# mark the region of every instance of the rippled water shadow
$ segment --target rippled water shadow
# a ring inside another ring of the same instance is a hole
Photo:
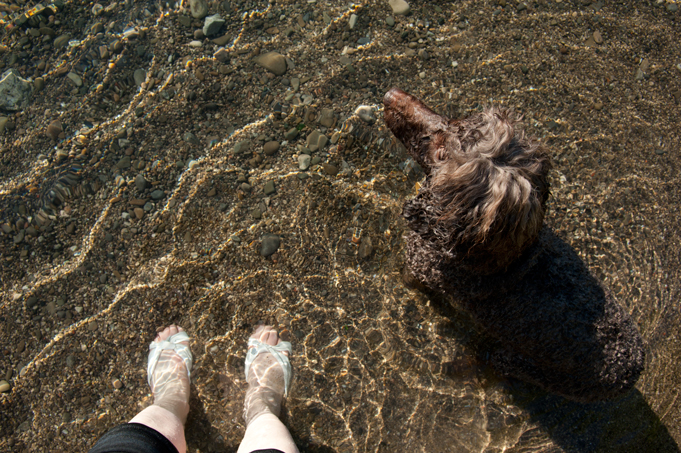
[[[185,430],[186,438],[188,445],[198,446],[203,450],[210,452],[231,452],[238,450],[238,445],[226,445],[224,435],[214,427],[208,414],[207,409],[195,388],[192,388],[190,403],[190,410]]]
[[[523,433],[508,451],[526,451],[522,448],[534,444],[533,439],[547,436],[564,452],[632,452],[636,451],[675,452],[680,451],[676,442],[639,390],[635,389],[620,398],[610,401],[584,404],[568,400],[560,396],[548,393],[536,386],[514,379],[501,379],[495,375],[488,363],[488,357],[503,346],[500,342],[476,330],[474,320],[454,303],[449,296],[430,291],[411,280],[407,273],[405,280],[408,285],[425,293],[434,309],[450,321],[448,325],[439,327],[438,334],[453,338],[457,343],[474,352],[478,363],[478,375],[483,386],[489,388],[500,385],[509,397],[509,406],[516,406],[527,415],[528,427],[535,425]],[[648,344],[648,351],[656,349],[654,344]]]
[[[508,390],[517,404],[529,413],[531,421],[535,422],[546,431],[553,441],[568,452],[676,452],[680,451],[678,446],[666,428],[648,404],[639,390],[635,389],[626,395],[614,401],[585,404],[573,402],[559,396],[548,394],[527,384],[515,380],[509,382]]]

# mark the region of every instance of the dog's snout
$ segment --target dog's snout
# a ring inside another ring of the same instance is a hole
[[[384,95],[383,101],[385,108],[392,108],[396,106],[399,100],[405,96],[408,96],[408,94],[398,88],[394,87]]]

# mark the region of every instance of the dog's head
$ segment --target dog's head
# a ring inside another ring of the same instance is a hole
[[[394,87],[384,97],[384,115],[386,124],[425,171],[427,178],[418,197],[405,205],[404,214],[411,228],[425,239],[454,253],[479,272],[490,273],[504,269],[535,241],[542,226],[546,203],[549,193],[547,175],[551,165],[547,152],[537,141],[526,137],[519,125],[520,120],[511,111],[494,107],[460,120],[451,120],[432,111],[418,99]]]

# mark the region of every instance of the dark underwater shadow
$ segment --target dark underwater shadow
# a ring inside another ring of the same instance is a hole
[[[212,452],[236,452],[239,445],[227,445],[222,434],[212,426],[210,421],[206,413],[206,410],[193,385],[192,385],[190,401],[190,410],[185,428],[185,434],[188,447],[198,447],[201,451]]]
[[[554,442],[567,452],[611,453],[648,452],[669,453],[680,452],[679,447],[659,418],[650,407],[641,393],[636,389],[613,401],[593,403],[577,403],[558,396],[549,394],[529,384],[510,379],[507,392],[513,397],[515,403],[529,414],[530,420],[540,426]]]
[[[638,389],[634,389],[621,397],[610,401],[591,403],[578,403],[550,393],[534,385],[515,379],[506,379],[495,376],[487,359],[500,345],[497,341],[476,330],[474,321],[466,312],[454,305],[448,297],[428,290],[407,278],[408,286],[421,291],[430,299],[431,305],[437,312],[448,319],[456,327],[448,330],[450,335],[458,342],[474,350],[482,374],[489,376],[492,380],[501,381],[514,403],[529,415],[531,421],[549,436],[552,441],[566,452],[593,453],[676,453],[681,451],[674,439]],[[524,439],[522,435],[517,444],[521,452]],[[529,430],[527,436],[535,435]]]

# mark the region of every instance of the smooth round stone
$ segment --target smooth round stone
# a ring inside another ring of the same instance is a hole
[[[280,145],[281,144],[277,141],[270,141],[264,144],[264,153],[269,156],[272,156],[279,149]]]
[[[5,127],[9,120],[9,118],[7,117],[0,117],[0,133],[1,135],[4,131]]]
[[[265,195],[270,195],[274,193],[275,191],[274,181],[267,181],[265,185],[263,190],[264,190]]]
[[[56,48],[58,48],[66,46],[71,38],[69,34],[63,34],[65,35],[61,35],[54,40],[53,45]]]
[[[254,60],[256,64],[275,74],[279,76],[283,75],[287,71],[287,66],[285,57],[280,54],[276,52],[267,52],[267,53],[259,55]]]
[[[145,82],[146,78],[146,71],[143,69],[138,69],[134,71],[133,77],[135,82],[137,86],[140,86]]]
[[[34,81],[34,87],[37,92],[39,92],[43,90],[45,85],[44,83],[44,79],[41,77],[37,77]]]
[[[46,130],[46,133],[51,139],[56,140],[58,139],[63,130],[62,125],[59,120],[53,120],[48,126]]]
[[[123,387],[123,383],[118,379],[115,379],[112,383],[112,384],[115,389],[119,389]]]
[[[392,27],[395,25],[395,21],[393,17],[391,16],[390,16],[385,19],[386,24],[390,27]]]
[[[332,164],[324,163],[322,166],[323,172],[330,176],[334,176],[338,174],[338,168]]]
[[[356,25],[358,20],[358,16],[356,14],[352,14],[350,17],[349,22],[349,26],[350,30],[352,30],[354,29]]]
[[[187,44],[191,47],[193,47],[198,48],[203,46],[203,42],[198,40],[194,40]]]
[[[74,72],[70,72],[67,74],[67,78],[77,87],[79,87],[83,85],[83,83],[82,78],[75,73]]]
[[[262,241],[260,253],[263,257],[268,257],[275,253],[278,249],[280,245],[280,238],[278,235],[267,233],[262,237]]]
[[[300,154],[298,158],[299,169],[303,171],[305,171],[310,168],[311,156],[306,154]]]
[[[139,174],[135,179],[135,184],[137,188],[140,192],[144,190],[147,186],[147,184],[148,184],[143,175]]]
[[[191,14],[194,18],[199,19],[203,19],[208,13],[208,3],[204,0],[190,0],[190,8]]]
[[[594,41],[598,44],[602,44],[604,42],[601,33],[597,30],[593,32],[593,37]]]
[[[158,200],[164,197],[165,195],[165,194],[162,190],[156,189],[158,190],[154,190],[151,194],[152,199],[157,200]]]
[[[297,128],[292,128],[285,134],[285,138],[289,141],[293,140],[297,137],[299,132]]]
[[[10,391],[11,389],[11,387],[9,383],[5,380],[0,380],[0,393],[6,393]]]
[[[392,9],[395,15],[407,15],[410,11],[410,6],[406,1],[402,0],[389,0],[388,2]]]

